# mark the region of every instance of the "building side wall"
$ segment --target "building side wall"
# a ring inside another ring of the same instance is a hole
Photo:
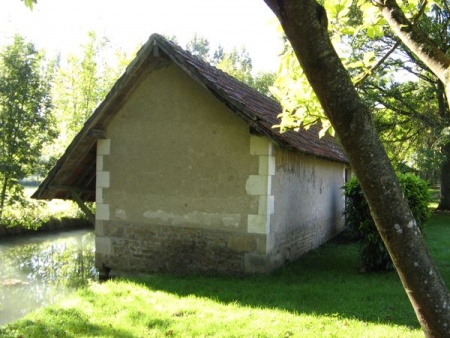
[[[312,156],[302,154],[285,149],[275,148],[274,153],[276,160],[276,174],[272,180],[272,191],[275,201],[273,214],[271,218],[271,230],[267,240],[271,265],[275,267],[283,264],[287,261],[295,260],[308,251],[322,244],[344,229],[344,219],[342,215],[344,207],[344,199],[341,187],[344,185],[344,164],[325,160]]]
[[[257,208],[254,198],[247,195],[244,185],[250,172],[258,171],[257,159],[249,155],[249,134],[247,125],[224,105],[175,65],[152,71],[130,97],[106,130],[111,142],[111,154],[104,160],[104,167],[111,172],[111,189],[104,192],[104,199],[111,202],[111,219],[144,223],[153,222],[166,225],[187,225],[212,228],[246,230],[248,209]]]
[[[267,217],[259,219],[258,215],[268,213],[261,205],[261,199],[267,199],[267,187],[260,181],[252,181],[252,177],[260,175],[260,163],[263,156],[267,157],[270,145],[268,141],[263,142],[266,153],[256,154],[247,125],[221,102],[194,81],[174,64],[149,73],[127,100],[107,129],[107,140],[99,141],[100,156],[97,171],[97,200],[96,233],[97,243],[96,264],[98,268],[106,267],[116,269],[152,271],[213,271],[237,273],[265,271]],[[262,172],[263,179],[270,176],[267,170]]]

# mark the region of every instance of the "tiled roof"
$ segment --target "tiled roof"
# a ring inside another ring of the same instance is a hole
[[[318,127],[313,127],[308,130],[292,131],[281,133],[272,127],[280,122],[277,116],[279,115],[282,109],[279,103],[270,99],[252,88],[238,81],[234,78],[197,58],[173,43],[157,35],[152,36],[158,41],[162,49],[173,57],[175,62],[199,82],[205,85],[207,89],[211,92],[228,106],[238,115],[242,117],[253,127],[257,130],[278,143],[282,146],[290,146],[299,151],[335,161],[344,162],[348,162],[339,143],[334,138],[328,135],[322,138],[318,138]]]
[[[158,34],[154,34],[140,50],[125,72],[89,119],[32,197],[40,199],[50,199],[55,198],[74,199],[74,192],[84,201],[95,201],[95,182],[96,140],[104,136],[108,122],[120,108],[127,96],[137,84],[142,74],[149,69],[156,69],[170,61],[174,62],[195,80],[231,109],[236,114],[242,118],[255,131],[268,137],[282,147],[287,147],[308,154],[334,161],[348,163],[339,143],[329,135],[318,138],[318,128],[313,127],[308,130],[292,131],[282,133],[271,127],[279,122],[278,115],[281,111],[281,107],[278,103],[196,57]]]

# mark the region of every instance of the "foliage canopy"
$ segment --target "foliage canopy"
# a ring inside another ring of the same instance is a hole
[[[43,53],[37,50],[32,43],[26,42],[23,37],[16,35],[12,44],[5,47],[0,53],[0,188],[0,220],[5,207],[19,202],[23,203],[23,189],[18,181],[41,170],[43,164],[40,157],[43,146],[55,138],[57,134],[51,111],[51,99],[50,95],[51,85],[52,69],[46,67]]]

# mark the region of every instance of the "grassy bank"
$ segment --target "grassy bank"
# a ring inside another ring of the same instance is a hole
[[[355,244],[335,241],[305,255],[302,259],[275,272],[271,275],[243,278],[226,278],[193,276],[183,277],[164,275],[143,276],[111,281],[103,284],[94,284],[56,305],[41,309],[14,323],[0,329],[0,336],[5,337],[424,337],[396,273],[364,274],[359,273],[358,250]],[[434,215],[427,229],[427,240],[448,285],[450,282],[450,254],[448,246],[450,239],[450,215]]]
[[[29,197],[37,190],[37,184],[24,186],[25,204],[19,207],[7,209],[3,214],[3,218],[0,222],[0,238],[4,237],[28,234],[34,234],[37,232],[50,232],[66,230],[92,228],[93,226],[88,220],[86,216],[79,209],[74,202],[70,201],[57,200],[47,201],[39,201],[33,200]]]

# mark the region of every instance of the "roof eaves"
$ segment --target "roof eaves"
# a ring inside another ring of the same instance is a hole
[[[127,67],[122,75],[114,85],[101,103],[87,120],[80,131],[69,145],[64,153],[59,159],[35,192],[31,197],[40,200],[45,192],[49,196],[44,199],[51,199],[55,196],[56,192],[50,192],[50,188],[51,184],[58,175],[58,173],[78,149],[81,142],[87,138],[92,138],[93,142],[102,136],[95,132],[91,133],[91,130],[100,130],[110,117],[104,115],[113,115],[106,112],[117,109],[116,102],[124,88],[131,82],[140,76],[139,71],[149,56],[159,53],[159,50],[155,50],[157,35],[153,35],[141,48],[134,59]],[[76,157],[82,157],[82,153]]]

